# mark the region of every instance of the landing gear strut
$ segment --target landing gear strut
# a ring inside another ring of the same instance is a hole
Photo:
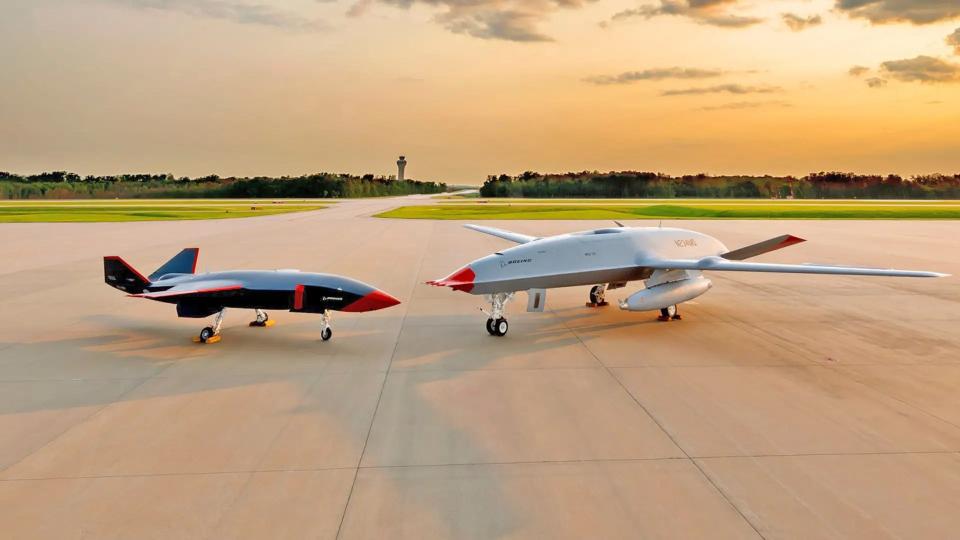
[[[221,340],[220,332],[226,309],[225,308],[218,312],[212,326],[209,326],[202,329],[198,337],[193,339],[195,342],[209,344],[215,343]]]
[[[321,338],[323,341],[327,341],[331,339],[333,334],[331,324],[330,326],[331,316],[329,309],[321,313]]]
[[[606,306],[609,304],[605,300],[605,293],[607,288],[607,284],[600,284],[591,288],[589,295],[589,302],[585,305],[588,307],[601,307]]]
[[[660,315],[657,320],[662,322],[666,322],[672,320],[681,320],[682,318],[679,312],[677,305],[673,305],[660,310]]]
[[[267,313],[260,309],[256,309],[256,320],[249,323],[249,326],[254,327],[268,327],[273,325],[274,321],[270,320]]]
[[[486,329],[490,335],[501,337],[506,335],[509,329],[509,325],[506,319],[503,317],[506,304],[513,298],[514,293],[497,293],[486,296],[491,305],[491,311],[487,312],[483,310],[489,317],[486,323]]]

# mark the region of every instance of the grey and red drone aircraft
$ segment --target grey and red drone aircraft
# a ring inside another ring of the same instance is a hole
[[[265,327],[273,324],[265,310],[286,310],[299,313],[312,313],[321,315],[321,340],[326,341],[332,338],[331,311],[366,312],[390,307],[401,303],[396,298],[368,284],[346,277],[330,274],[301,272],[297,270],[235,270],[196,274],[199,248],[186,248],[146,278],[119,256],[104,256],[104,276],[107,284],[132,296],[176,305],[177,316],[189,318],[203,318],[216,315],[213,324],[202,329],[195,342],[214,343],[220,340],[220,333],[226,308],[254,309],[257,317],[249,326]]]
[[[707,292],[713,285],[704,272],[766,272],[868,276],[919,277],[942,277],[946,275],[935,272],[805,264],[778,264],[747,262],[746,259],[803,242],[801,238],[785,235],[731,251],[716,238],[698,232],[676,228],[633,228],[617,223],[618,228],[605,228],[541,238],[484,226],[464,225],[468,228],[520,244],[473,261],[446,277],[427,283],[477,295],[485,295],[490,304],[486,328],[491,335],[504,336],[509,327],[504,315],[504,306],[519,291],[528,291],[528,312],[544,311],[547,289],[591,285],[588,307],[605,306],[605,291],[624,287],[631,281],[643,280],[646,287],[618,303],[621,309],[629,311],[660,311],[659,321],[680,320],[678,304],[691,300]]]

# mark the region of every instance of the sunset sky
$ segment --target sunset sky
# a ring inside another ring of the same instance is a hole
[[[63,169],[85,174],[168,172],[178,175],[296,175],[318,171],[391,174],[397,154],[407,154],[409,177],[460,183],[480,183],[488,174],[580,170],[649,170],[670,173],[804,174],[821,170],[911,174],[960,171],[960,0],[237,0],[0,0],[0,170],[23,173]]]

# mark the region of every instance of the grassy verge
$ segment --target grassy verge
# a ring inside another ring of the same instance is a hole
[[[229,203],[200,201],[194,200],[150,202],[124,200],[107,202],[101,201],[0,201],[0,223],[57,222],[110,222],[219,219],[264,216],[323,209],[328,204],[252,202],[233,201]]]
[[[925,205],[895,202],[880,204],[873,203],[836,205],[830,204],[792,204],[788,202],[746,204],[741,202],[730,204],[721,203],[691,205],[679,204],[616,205],[608,206],[583,202],[575,205],[540,205],[446,204],[427,206],[412,206],[400,207],[380,214],[376,217],[412,219],[471,220],[495,219],[503,220],[583,220],[622,219],[656,219],[660,218],[677,219],[960,219],[960,205]]]
[[[887,207],[920,206],[947,206],[960,207],[960,200],[933,199],[919,200],[844,199],[788,199],[771,200],[749,199],[689,199],[685,198],[657,199],[653,198],[637,199],[626,198],[618,199],[552,199],[530,198],[481,198],[469,199],[456,196],[444,197],[443,204],[474,204],[505,205],[537,205],[560,206],[574,205],[603,206],[642,206],[665,205],[698,206],[765,206],[784,207],[807,206],[883,206]]]

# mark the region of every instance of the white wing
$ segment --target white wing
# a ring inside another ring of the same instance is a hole
[[[470,224],[464,224],[466,228],[494,236],[520,244],[528,243],[538,239],[537,237],[525,235],[491,227],[487,227]]]
[[[913,277],[946,277],[948,274],[927,271],[923,271],[853,267],[807,264],[775,264],[744,262],[727,260],[721,257],[707,257],[697,260],[684,259],[676,260],[653,260],[643,261],[639,265],[643,267],[658,269],[665,269],[719,271],[758,272],[843,275],[872,276]]]

